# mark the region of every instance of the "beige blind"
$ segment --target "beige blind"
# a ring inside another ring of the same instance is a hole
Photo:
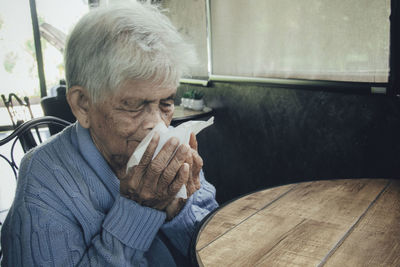
[[[213,74],[220,75],[278,78],[298,78],[324,80],[355,81],[370,82],[387,82],[389,67],[389,28],[390,0],[233,0],[211,0],[212,42],[212,58]]]
[[[165,13],[171,20],[174,25],[183,36],[185,40],[194,45],[199,59],[199,64],[192,71],[192,77],[206,77],[208,74],[207,66],[208,62],[207,57],[207,52],[206,11],[205,0],[164,0],[161,2],[164,9],[165,7]]]

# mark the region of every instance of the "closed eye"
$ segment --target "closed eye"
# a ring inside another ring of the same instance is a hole
[[[170,107],[174,104],[172,103],[170,103],[162,102],[160,104],[165,107]]]
[[[126,108],[117,108],[118,111],[120,111],[132,113],[140,112],[143,108],[134,109]]]
[[[172,101],[166,101],[164,102],[160,102],[160,108],[165,112],[170,112],[172,111],[174,106],[174,102]]]
[[[145,107],[146,103],[145,101],[142,101],[138,103],[133,102],[123,101],[119,107],[116,109],[118,110],[133,113],[141,111]]]

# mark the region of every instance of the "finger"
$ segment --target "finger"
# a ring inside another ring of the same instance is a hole
[[[198,190],[199,190],[201,186],[199,176],[193,176],[189,178],[187,185],[187,196],[189,197],[193,194]]]
[[[167,164],[179,145],[179,139],[175,137],[171,137],[163,146],[162,148],[156,156],[153,161],[156,165],[156,167],[158,163],[164,166],[160,166],[163,170]]]
[[[142,179],[141,188],[150,188],[156,190],[160,176],[163,172],[167,165],[170,158],[176,149],[179,143],[179,139],[172,137],[166,142],[158,154],[151,162],[148,167],[146,171],[145,179]],[[171,182],[175,175],[171,178]]]
[[[160,137],[159,133],[157,132],[155,132],[151,140],[142,157],[139,163],[139,166],[148,166],[152,159],[155,151],[157,147]]]
[[[139,189],[142,178],[143,177],[144,169],[140,168],[140,166],[138,165],[131,169],[134,169],[127,174],[129,174],[131,175],[129,179],[127,185],[128,183],[129,190],[127,190],[131,193],[133,192],[131,191],[136,191]]]
[[[140,192],[144,182],[148,179],[145,176],[147,168],[151,162],[155,151],[157,147],[160,137],[159,133],[155,132],[140,160],[139,164],[130,170],[133,173],[128,183],[128,184],[131,189],[135,189],[136,192]],[[144,186],[149,187],[149,184]]]
[[[196,153],[193,149],[189,149],[189,152],[187,157],[186,158],[185,162],[189,164],[190,168],[191,171],[193,164],[193,154]]]
[[[132,177],[135,172],[137,172],[136,169],[137,166],[132,166],[134,167],[130,167],[127,171],[122,174],[122,177],[118,177],[120,181],[127,180],[128,180]]]
[[[183,202],[181,198],[175,198],[166,208],[167,220],[171,220],[173,218],[178,214],[185,202]]]
[[[121,194],[128,198],[134,199],[133,198],[139,188],[141,179],[143,174],[143,170],[138,166],[135,166],[131,168],[130,167],[127,173],[120,180],[120,190]]]
[[[131,168],[130,167],[127,173],[120,179],[120,191],[126,194],[128,193],[128,189],[137,189],[140,181],[140,174],[137,173],[140,172],[138,166],[135,166]]]
[[[188,180],[187,185],[186,183],[187,193],[187,197],[190,197],[196,190],[196,189],[195,185],[193,181],[193,177],[189,177]],[[189,176],[191,176],[190,174]]]
[[[169,185],[168,190],[168,194],[171,196],[175,196],[178,192],[182,186],[182,185],[187,183],[189,176],[189,164],[185,163],[183,163],[183,164],[179,170],[177,175],[172,183]]]
[[[195,152],[192,148],[191,151],[190,155],[187,160],[186,163],[188,163],[190,168],[189,170],[189,174],[188,181],[186,185],[187,186],[188,196],[192,195],[195,190],[195,185],[193,181],[193,152]]]
[[[201,157],[197,152],[192,150],[193,166],[192,170],[193,174],[193,176],[198,176],[203,166],[203,161]]]
[[[159,180],[158,179],[157,191],[165,192],[171,183],[173,181],[182,165],[187,159],[190,155],[190,148],[186,145],[180,145],[175,154],[163,172]]]
[[[192,179],[195,189],[193,193],[198,190],[199,190],[201,186],[200,179],[200,172],[203,166],[203,161],[199,154],[197,152],[193,152],[193,164],[192,175]]]
[[[197,151],[198,149],[198,145],[196,137],[194,133],[192,132],[190,136],[189,144],[191,148]]]
[[[193,179],[194,184],[195,188],[194,192],[193,193],[200,189],[201,187],[200,179],[200,175],[196,175],[198,176],[194,176]]]

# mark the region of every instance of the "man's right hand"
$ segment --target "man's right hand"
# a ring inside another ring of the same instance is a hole
[[[190,168],[189,164],[184,162],[191,156],[191,148],[187,145],[179,145],[178,139],[174,137],[168,140],[162,148],[156,157],[152,160],[155,151],[159,141],[159,134],[155,133],[138,165],[130,169],[125,177],[120,180],[120,193],[124,196],[135,201],[141,205],[157,209],[161,211],[165,211],[167,206],[172,202],[183,184],[186,184],[189,178]]]

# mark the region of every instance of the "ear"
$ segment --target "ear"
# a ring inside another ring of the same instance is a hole
[[[91,103],[89,95],[87,91],[87,90],[80,86],[74,86],[70,88],[69,87],[67,94],[67,100],[71,108],[72,112],[75,116],[79,122],[84,128],[88,128],[90,127],[90,123],[89,114]]]

